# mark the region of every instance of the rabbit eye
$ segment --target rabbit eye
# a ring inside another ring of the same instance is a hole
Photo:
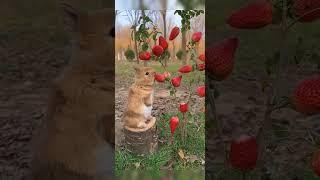
[[[149,75],[149,72],[146,72],[145,75]]]

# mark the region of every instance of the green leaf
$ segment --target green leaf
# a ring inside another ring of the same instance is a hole
[[[142,47],[142,51],[147,51],[149,47],[148,43],[143,43]]]

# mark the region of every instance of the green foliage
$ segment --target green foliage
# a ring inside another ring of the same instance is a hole
[[[191,29],[190,20],[195,17],[199,16],[199,15],[204,13],[204,11],[202,10],[177,10],[173,13],[175,14],[177,13],[180,17],[181,15],[181,22],[182,26],[181,30],[182,32],[186,32],[186,31]]]
[[[203,5],[205,5],[205,0],[177,0],[185,7],[183,8],[187,10],[194,9],[198,6],[201,5],[205,6]]]
[[[133,50],[129,48],[125,51],[125,54],[124,54],[126,58],[130,61],[131,61],[135,58],[135,54]]]
[[[125,172],[128,170],[132,170],[134,169],[141,172],[152,171],[153,174],[158,175],[161,173],[161,168],[167,166],[171,166],[175,170],[184,170],[190,168],[195,169],[201,169],[203,165],[201,163],[200,159],[204,159],[205,153],[205,125],[204,123],[206,114],[202,113],[191,115],[191,113],[187,113],[188,123],[187,125],[188,133],[187,139],[184,144],[181,140],[179,126],[178,126],[174,135],[174,140],[173,145],[169,145],[169,140],[171,136],[169,124],[169,120],[172,116],[177,114],[166,114],[160,117],[157,123],[159,139],[164,142],[160,147],[157,153],[154,154],[147,157],[139,157],[130,153],[126,150],[117,150],[115,154],[116,168],[115,166],[117,176],[121,176]],[[181,161],[177,151],[181,148],[186,156],[195,155],[199,159],[193,162],[185,162]],[[178,115],[180,122],[181,124],[183,120],[181,112]]]
[[[180,60],[182,60],[183,55],[183,51],[181,50],[180,50],[176,53],[176,57]]]

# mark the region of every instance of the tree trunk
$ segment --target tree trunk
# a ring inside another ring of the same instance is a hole
[[[167,0],[162,0],[162,7],[163,9],[161,13],[162,15],[163,22],[164,34],[164,38],[167,39],[167,29],[166,14],[167,4]],[[167,67],[168,59],[166,59],[168,58],[164,59],[164,66]]]
[[[187,64],[186,48],[186,43],[187,45],[186,38],[186,31],[182,31],[182,41],[181,48],[183,53],[182,57],[182,61],[184,65]]]
[[[136,61],[138,65],[139,63],[139,55],[138,50],[137,41],[135,38],[134,40],[135,51],[136,57]],[[136,27],[134,27],[134,34],[136,34]]]
[[[124,140],[127,150],[137,155],[144,156],[149,155],[155,153],[158,147],[158,140],[156,124],[156,119],[154,118],[147,123],[147,127],[143,129],[131,128],[125,126],[124,129],[124,134],[125,138]]]

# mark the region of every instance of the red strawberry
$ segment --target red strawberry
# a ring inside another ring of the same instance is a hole
[[[204,97],[205,95],[205,86],[201,86],[197,88],[197,93],[199,97]]]
[[[195,42],[199,42],[202,36],[202,32],[195,32],[192,36],[192,41]]]
[[[203,62],[202,64],[198,64],[197,66],[199,71],[201,71],[205,70],[205,64]]]
[[[165,50],[168,48],[168,44],[166,40],[163,36],[160,36],[159,39],[159,45]]]
[[[161,55],[164,51],[165,50],[161,47],[163,46],[158,45],[154,45],[156,46],[153,46],[152,51],[154,55],[158,57],[161,56]]]
[[[139,59],[142,60],[150,60],[151,56],[149,52],[140,52],[139,55]]]
[[[191,65],[185,65],[181,67],[180,67],[178,71],[182,73],[187,73],[191,72],[193,68],[192,67]]]
[[[298,84],[294,91],[292,96],[291,99],[295,110],[302,113],[307,114],[313,114],[320,113],[320,76],[316,76],[305,80]]]
[[[320,1],[318,0],[295,0],[293,6],[295,14],[298,16],[300,22],[311,22],[320,18],[320,9],[317,8],[320,8]],[[310,12],[313,11],[312,13],[307,13]],[[319,10],[316,10],[317,9]],[[300,17],[302,18],[299,18]]]
[[[235,12],[227,19],[227,23],[231,26],[235,28],[246,29],[256,29],[264,27],[272,23],[272,18],[273,14],[272,9],[272,5],[269,1],[265,0],[257,0],[252,2],[241,8]]]
[[[171,79],[171,82],[174,87],[179,87],[181,83],[182,78],[181,74],[180,76],[175,77]]]
[[[316,175],[320,176],[320,151],[317,151],[313,156],[313,157],[311,161],[311,165],[313,170]]]
[[[258,148],[257,143],[255,138],[247,135],[242,135],[238,138],[232,140],[231,145],[229,157],[231,164],[233,167],[242,171],[246,171],[251,170],[255,168],[258,156]]]
[[[178,126],[179,122],[179,118],[175,116],[173,117],[171,117],[170,122],[170,127],[172,136],[173,135],[177,126]]]
[[[184,113],[188,111],[188,104],[186,103],[181,103],[179,107],[180,112]]]
[[[238,46],[238,39],[236,38],[228,38],[206,49],[206,60],[207,58],[206,64],[206,68],[208,73],[212,75],[217,79],[215,80],[223,80],[227,78],[232,72],[234,65],[234,58],[236,50]]]
[[[156,73],[154,76],[156,81],[159,82],[164,82],[166,78],[164,74]]]
[[[180,33],[180,29],[178,27],[174,27],[171,31],[169,38],[170,41],[174,40],[179,34]]]
[[[205,54],[200,54],[198,58],[200,59],[198,60],[205,62]]]
[[[166,79],[171,77],[171,74],[169,72],[165,72],[163,73]]]

